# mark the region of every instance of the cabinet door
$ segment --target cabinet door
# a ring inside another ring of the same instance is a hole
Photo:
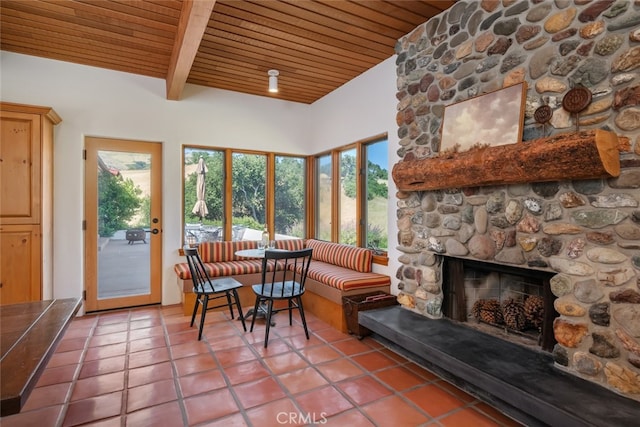
[[[12,304],[17,303],[40,300],[41,293],[40,230],[40,225],[2,225],[0,229],[0,305]]]
[[[1,111],[0,116],[0,201],[0,224],[40,224],[41,198],[41,184],[40,180],[41,160],[41,117],[35,114]]]

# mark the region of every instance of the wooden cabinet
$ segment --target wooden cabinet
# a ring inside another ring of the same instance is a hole
[[[62,120],[51,108],[7,103],[1,102],[0,107],[0,305],[39,300],[43,298],[43,288],[52,291],[52,263],[53,165],[53,127]]]

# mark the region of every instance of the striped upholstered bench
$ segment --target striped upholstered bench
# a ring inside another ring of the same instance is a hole
[[[313,248],[312,260],[309,269],[303,301],[305,309],[342,332],[347,332],[346,320],[342,310],[342,297],[377,291],[389,292],[391,281],[389,276],[372,272],[373,253],[368,249],[312,239],[304,241],[300,239],[276,240],[276,247],[280,249],[297,250],[306,247]],[[258,248],[256,241],[227,241],[202,243],[199,247],[200,255],[211,278],[230,276],[248,287],[261,281],[262,260],[258,258],[250,259],[234,255],[239,250]],[[173,266],[178,278],[178,283],[183,293],[183,312],[190,315],[194,302],[191,278],[186,262]],[[249,288],[240,291],[241,302],[246,309],[254,305],[254,296]]]

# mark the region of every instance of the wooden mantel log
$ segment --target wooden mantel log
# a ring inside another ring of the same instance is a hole
[[[394,165],[392,175],[398,189],[402,191],[419,191],[505,184],[510,184],[579,179],[589,179],[608,176],[615,177],[620,175],[620,163],[617,134],[602,130],[589,130],[558,135],[514,144],[482,148],[454,154],[451,158],[436,157],[417,160],[402,161]]]

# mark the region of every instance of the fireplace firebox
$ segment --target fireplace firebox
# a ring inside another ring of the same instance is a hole
[[[443,315],[453,320],[465,323],[465,325],[519,344],[540,348],[551,353],[556,342],[553,332],[553,321],[558,315],[553,306],[554,297],[550,289],[550,280],[554,273],[453,257],[444,256],[443,271]]]

